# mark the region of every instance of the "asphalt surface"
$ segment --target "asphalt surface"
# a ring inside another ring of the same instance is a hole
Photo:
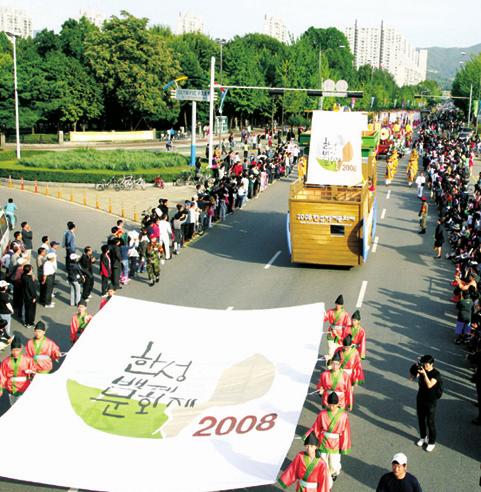
[[[378,185],[378,246],[364,266],[352,269],[291,265],[285,239],[285,218],[289,185],[293,179],[287,178],[275,184],[258,199],[249,201],[245,209],[232,215],[222,224],[216,226],[204,237],[182,250],[181,255],[166,263],[161,272],[161,282],[151,289],[144,278],[132,282],[120,292],[130,297],[180,305],[224,309],[256,309],[289,306],[322,301],[329,308],[339,293],[343,293],[347,309],[352,313],[357,302],[362,301],[362,323],[368,332],[367,359],[364,364],[367,385],[356,390],[354,409],[351,416],[353,448],[351,455],[342,458],[343,472],[332,489],[339,492],[374,490],[382,473],[389,471],[392,454],[403,451],[409,457],[408,469],[419,479],[424,491],[468,491],[477,489],[481,456],[479,444],[481,429],[469,423],[476,415],[474,386],[469,382],[470,372],[464,359],[465,350],[453,344],[454,306],[448,301],[453,265],[446,260],[432,259],[435,211],[432,205],[428,234],[418,235],[417,214],[419,206],[415,191],[406,187],[404,159],[389,194],[381,179]],[[77,243],[82,246],[89,244],[98,249],[116,218],[92,210],[40,196],[2,188],[0,194],[1,203],[11,195],[19,206],[19,219],[30,221],[34,234],[34,246],[38,246],[41,235],[60,240],[69,219],[78,224]],[[417,385],[407,380],[408,369],[416,357],[431,352],[443,376],[445,392],[438,406],[438,442],[433,453],[427,453],[413,444],[418,437],[415,401]],[[49,335],[65,350],[69,349],[68,328],[73,309],[67,305],[68,285],[61,281],[56,308],[51,310],[39,309],[37,318],[49,322]],[[296,434],[300,435],[312,424],[320,409],[319,399],[314,395],[307,397]],[[56,490],[52,487],[0,480],[0,491]],[[302,447],[301,441],[294,439],[283,469]],[[313,375],[310,391],[315,388],[322,366],[320,362]],[[100,298],[96,294],[89,305],[89,311],[96,312]],[[277,485],[248,489],[257,492],[277,490]],[[0,401],[0,413],[8,410],[8,402],[5,394]],[[26,336],[31,335],[16,322],[13,329]],[[367,282],[365,298],[358,299],[363,282]],[[385,161],[379,161],[379,177],[383,178]],[[281,252],[269,268],[264,268],[279,251]]]

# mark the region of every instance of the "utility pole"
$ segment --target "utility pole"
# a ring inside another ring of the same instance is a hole
[[[211,57],[211,62],[210,85],[210,95],[209,100],[210,104],[209,111],[209,128],[208,151],[208,168],[212,168],[213,152],[213,141],[214,119],[214,95],[215,73],[215,57]]]
[[[472,83],[470,87],[469,106],[467,122],[467,126],[469,126],[471,121],[471,113],[472,103],[473,89],[473,85]]]
[[[224,39],[219,39],[217,40],[220,45],[220,84],[222,87],[223,81],[223,46],[226,42],[226,40]],[[222,149],[222,105],[219,105],[218,131],[219,150],[220,149]]]
[[[191,131],[191,166],[195,166],[196,156],[196,124],[197,126],[196,119],[196,105],[197,105],[196,101],[192,101],[192,108]]]
[[[479,121],[480,107],[479,107],[481,99],[481,75],[480,73],[480,78],[478,90],[478,108],[476,116],[475,114],[476,122],[476,136],[478,133]]]
[[[14,88],[15,110],[15,114],[16,136],[16,156],[18,160],[21,158],[20,145],[19,116],[19,106],[18,95],[17,72],[16,45],[16,34],[10,32],[6,32],[6,33],[13,45],[13,56],[14,78]]]
[[[323,83],[322,64],[322,47],[319,47],[319,69],[321,85],[321,90],[323,90]],[[323,102],[324,98],[322,95],[320,98],[319,105],[319,109],[322,110],[323,108]]]

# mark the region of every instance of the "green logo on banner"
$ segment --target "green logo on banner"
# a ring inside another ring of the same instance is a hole
[[[82,385],[70,378],[67,382],[67,389],[71,404],[77,415],[88,425],[98,430],[112,434],[128,437],[162,439],[161,433],[157,432],[169,418],[164,412],[166,405],[159,404],[154,408],[148,407],[148,419],[137,401],[129,398],[112,398],[109,402],[109,397],[102,394],[102,390]],[[121,415],[117,406],[121,407]]]

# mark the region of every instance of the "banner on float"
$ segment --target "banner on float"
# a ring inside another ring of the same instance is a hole
[[[99,491],[207,491],[251,487],[273,483],[290,447],[318,357],[324,306],[320,304],[260,311],[219,311],[158,304],[115,296],[93,319],[56,373],[36,376],[28,390],[0,420],[0,432],[11,456],[24,456],[26,442],[37,436],[45,459],[19,460],[0,461],[0,476],[32,482]]]
[[[307,184],[314,185],[332,185],[355,186],[362,184],[362,131],[367,129],[367,123],[366,116],[361,113],[351,112],[340,112],[314,111],[313,114],[307,176]]]

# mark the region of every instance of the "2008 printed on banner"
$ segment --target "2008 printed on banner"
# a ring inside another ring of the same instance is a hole
[[[240,434],[245,434],[254,430],[261,432],[271,430],[275,425],[278,414],[274,413],[270,413],[265,415],[259,419],[253,415],[248,415],[239,420],[235,417],[231,416],[226,417],[218,421],[214,416],[206,416],[199,421],[199,426],[204,426],[193,434],[194,437],[208,437],[212,435],[223,436],[233,432]]]

